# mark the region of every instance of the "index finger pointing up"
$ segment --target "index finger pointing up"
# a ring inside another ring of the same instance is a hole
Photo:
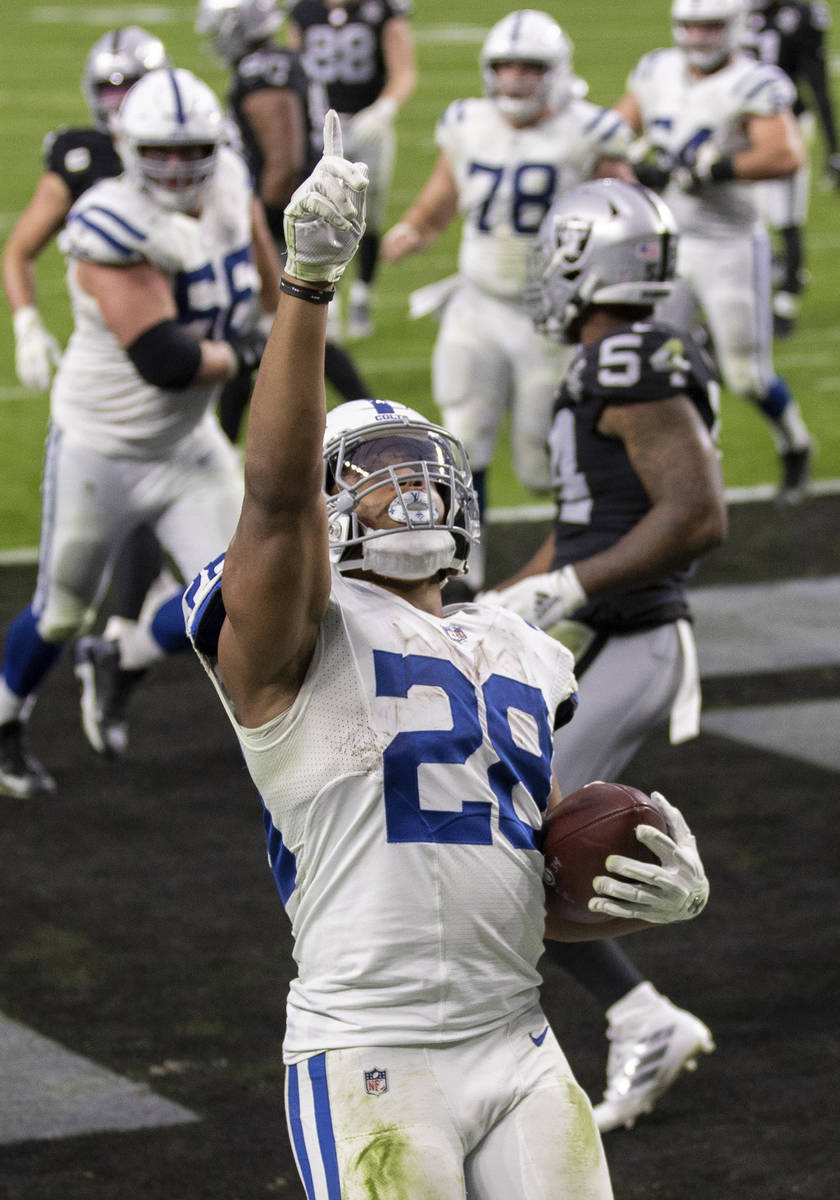
[[[339,117],[335,109],[329,109],[325,115],[323,132],[324,156],[331,155],[343,157],[343,143],[341,126]]]

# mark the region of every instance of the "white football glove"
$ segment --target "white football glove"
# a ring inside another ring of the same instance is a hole
[[[651,797],[663,809],[673,833],[673,838],[649,825],[638,825],[636,831],[636,838],[659,857],[660,864],[647,863],[617,855],[608,856],[605,869],[625,878],[621,880],[608,876],[596,876],[592,888],[599,894],[588,901],[590,911],[614,917],[636,919],[655,924],[663,924],[691,919],[699,914],[705,906],[709,895],[709,886],[693,835],[679,810],[668,802],[661,793],[653,792]]]
[[[348,131],[352,136],[354,143],[376,143],[384,137],[393,122],[397,109],[396,102],[389,97],[381,96],[373,103],[367,107],[360,110],[352,116],[348,124]]]
[[[549,628],[584,604],[587,596],[572,565],[568,564],[558,570],[529,576],[502,590],[491,590],[480,593],[476,598],[476,603],[485,603],[506,608],[517,613],[530,623],[544,629]]]
[[[284,228],[287,251],[285,270],[289,275],[308,282],[336,282],[355,253],[365,227],[365,210],[368,173],[365,163],[351,163],[344,158],[341,128],[337,113],[330,108],[324,120],[324,153],[312,173],[294,193],[285,209]]]
[[[27,306],[15,311],[13,319],[15,342],[15,362],[18,379],[27,388],[44,391],[49,388],[52,374],[61,361],[61,349],[58,342],[44,327],[37,309],[33,306]]]

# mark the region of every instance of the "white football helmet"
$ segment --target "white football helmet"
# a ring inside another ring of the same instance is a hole
[[[532,248],[526,301],[537,329],[565,343],[577,341],[579,319],[590,305],[653,305],[671,290],[676,258],[676,228],[672,214],[657,194],[646,188],[614,179],[599,179],[580,184],[556,200],[546,214]]]
[[[243,57],[251,46],[269,37],[279,29],[284,17],[278,10],[276,0],[199,0],[195,29],[198,34],[207,37],[215,53],[228,65],[233,66]]]
[[[572,73],[572,44],[562,28],[546,13],[535,10],[521,10],[508,14],[491,28],[481,49],[479,60],[486,96],[494,100],[501,111],[515,124],[526,124],[538,117],[543,110],[559,111],[575,95],[584,95],[587,86]],[[496,67],[507,62],[527,62],[542,65],[544,72],[537,89],[527,95],[506,95],[500,89]]]
[[[328,413],[324,439],[325,489],[331,560],[341,572],[364,569],[388,578],[407,580],[424,579],[442,571],[449,575],[464,571],[471,546],[479,540],[479,511],[466,454],[459,441],[415,411],[403,405],[373,398],[342,403]],[[395,492],[387,513],[402,529],[368,529],[355,512],[363,498],[384,485]]]
[[[703,71],[713,71],[725,62],[743,43],[746,30],[747,0],[672,0],[671,17],[674,40],[683,52],[690,67]]]
[[[107,128],[109,120],[117,110],[128,88],[149,71],[171,65],[162,40],[136,25],[109,31],[96,41],[87,55],[82,78],[82,91],[96,125],[101,128]]]
[[[211,89],[187,69],[165,69],[148,73],[129,91],[113,122],[115,143],[129,177],[166,209],[193,212],[198,208],[215,172],[218,146],[224,130],[224,119],[219,103]],[[162,152],[171,151],[170,157],[162,157]]]

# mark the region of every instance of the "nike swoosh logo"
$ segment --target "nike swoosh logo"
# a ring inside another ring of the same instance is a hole
[[[548,1032],[549,1026],[547,1025],[538,1035],[528,1034],[533,1043],[538,1047],[542,1045]]]

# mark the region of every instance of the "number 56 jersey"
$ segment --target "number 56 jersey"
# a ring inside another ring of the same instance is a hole
[[[304,685],[291,708],[256,730],[239,726],[216,671],[207,625],[220,624],[218,563],[194,583],[185,596],[187,627],[236,729],[249,772],[262,798],[270,864],[292,925],[298,974],[289,991],[284,1057],[289,1063],[330,1048],[377,1044],[430,1045],[480,1034],[510,1020],[537,1002],[544,921],[543,862],[537,835],[549,799],[552,727],[571,713],[577,696],[571,656],[563,647],[506,610],[470,605],[436,618],[375,585],[334,574],[331,600]]]

